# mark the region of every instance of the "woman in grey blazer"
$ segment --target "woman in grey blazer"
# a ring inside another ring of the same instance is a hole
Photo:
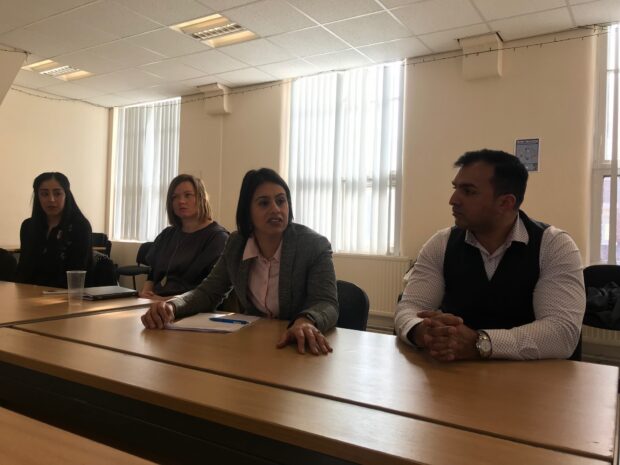
[[[278,348],[296,341],[300,353],[304,353],[306,345],[313,354],[326,354],[332,350],[322,333],[336,326],[338,318],[338,307],[336,281],[329,241],[309,228],[292,222],[290,190],[284,180],[273,169],[250,170],[243,179],[236,215],[237,231],[231,234],[226,244],[223,254],[207,278],[195,289],[165,302],[153,303],[141,319],[146,328],[162,328],[173,319],[215,310],[233,288],[243,312],[268,317],[291,320],[291,323],[278,342]]]

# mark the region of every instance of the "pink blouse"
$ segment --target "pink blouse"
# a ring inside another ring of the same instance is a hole
[[[265,313],[268,317],[273,318],[277,317],[279,313],[279,299],[278,294],[281,251],[282,244],[281,242],[276,252],[272,258],[268,259],[261,254],[258,246],[254,238],[250,237],[247,242],[244,251],[242,260],[252,260],[249,270],[248,285],[248,294],[250,299],[257,309]]]

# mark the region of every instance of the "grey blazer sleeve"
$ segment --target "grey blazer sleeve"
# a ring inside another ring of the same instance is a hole
[[[229,241],[222,255],[218,260],[208,276],[194,289],[174,298],[169,300],[175,307],[175,314],[176,318],[180,318],[190,316],[200,312],[207,312],[215,310],[225,298],[232,288],[232,284],[229,276],[227,264],[227,250],[230,246]]]
[[[328,240],[322,236],[316,235],[312,240],[313,257],[309,265],[306,283],[306,297],[304,301],[300,312],[296,317],[302,316],[308,314],[315,322],[318,329],[323,332],[328,330],[336,326],[339,317],[336,279],[332,256],[331,246]],[[305,243],[302,247],[306,247]]]

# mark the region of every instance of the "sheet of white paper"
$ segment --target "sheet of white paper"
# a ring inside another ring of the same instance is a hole
[[[205,332],[228,333],[237,331],[244,327],[248,326],[260,317],[234,313],[200,313],[166,325],[166,329],[192,331]],[[242,320],[247,323],[241,323]]]

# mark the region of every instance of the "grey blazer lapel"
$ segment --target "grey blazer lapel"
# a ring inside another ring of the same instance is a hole
[[[236,241],[234,247],[231,247],[230,253],[227,257],[231,267],[231,275],[236,295],[242,308],[247,310],[253,308],[247,294],[247,289],[250,265],[250,260],[243,261],[243,252],[245,248],[246,241],[238,232],[235,236]]]
[[[253,307],[248,297],[247,292],[248,278],[249,276],[250,260],[245,261],[241,260],[239,266],[237,277],[237,284],[235,288],[240,302],[244,308],[249,309]]]
[[[279,281],[279,313],[281,319],[290,319],[292,311],[292,277],[296,246],[297,239],[295,234],[293,225],[289,225],[284,233],[281,254]]]

